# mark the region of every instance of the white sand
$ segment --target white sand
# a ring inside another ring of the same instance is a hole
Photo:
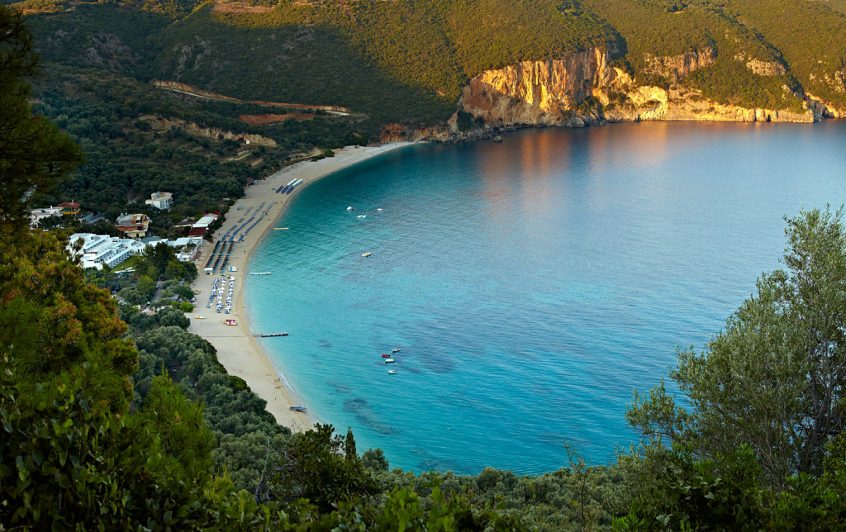
[[[243,299],[244,287],[250,276],[245,274],[246,266],[253,251],[267,231],[274,227],[292,199],[305,187],[323,177],[346,167],[383,153],[406,146],[411,143],[392,143],[373,147],[346,147],[335,152],[335,156],[312,162],[303,162],[290,166],[247,188],[244,197],[236,202],[227,213],[227,220],[215,235],[222,235],[242,217],[248,208],[253,207],[250,217],[264,201],[261,213],[266,213],[243,241],[234,246],[229,265],[236,268],[238,272],[225,274],[234,277],[236,282],[232,313],[227,315],[206,307],[213,277],[202,272],[215,243],[204,243],[195,263],[200,273],[192,288],[198,292],[196,310],[188,315],[191,319],[190,330],[212,343],[217,350],[218,359],[230,374],[243,378],[252,390],[267,402],[267,410],[272,413],[278,422],[294,431],[306,431],[317,421],[310,415],[289,410],[289,406],[302,404],[292,383],[281,376],[254,337],[255,333],[277,331],[252,331]],[[278,187],[286,184],[293,178],[304,179],[303,183],[290,196],[274,192]],[[223,321],[228,318],[238,319],[238,326],[226,326]],[[286,338],[279,338],[273,341],[284,343]],[[206,319],[195,319],[199,315]]]

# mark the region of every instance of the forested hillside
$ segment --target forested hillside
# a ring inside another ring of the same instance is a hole
[[[163,303],[171,293],[182,297],[196,271],[177,262],[163,245],[136,259],[131,272],[87,274],[67,256],[59,233],[29,230],[28,208],[56,194],[55,187],[89,157],[67,187],[101,187],[112,186],[114,198],[135,198],[170,159],[183,162],[170,170],[236,190],[259,164],[244,163],[243,172],[215,172],[212,161],[240,149],[216,138],[197,140],[187,128],[158,133],[147,114],[236,128],[243,113],[256,113],[256,102],[208,101],[161,92],[149,85],[148,37],[167,18],[122,8],[93,5],[105,17],[139,17],[115,25],[125,36],[96,28],[93,44],[63,66],[61,17],[87,15],[85,8],[39,20],[45,59],[37,95],[30,88],[37,64],[28,30],[12,10],[0,7],[0,333],[0,529],[439,530],[792,530],[836,530],[846,521],[846,420],[843,391],[846,386],[846,229],[841,211],[810,211],[787,221],[783,269],[762,275],[752,293],[702,352],[683,351],[670,377],[688,396],[684,406],[661,385],[634,398],[627,418],[644,435],[641,444],[607,466],[587,467],[575,456],[558,471],[531,477],[486,468],[477,476],[392,471],[380,450],[358,451],[352,431],[340,435],[327,425],[299,435],[279,426],[244,382],[225,373],[209,344],[187,331],[179,301]],[[325,115],[291,125],[258,127],[254,133],[276,139],[278,146],[326,146],[320,132],[356,136],[365,117]],[[146,8],[172,14],[185,12],[180,4],[141,4]],[[142,314],[131,303],[149,303],[156,311]],[[219,192],[209,192],[197,205],[216,202]],[[271,157],[260,150],[248,150],[247,159]],[[67,133],[33,109],[54,116]],[[150,166],[132,175],[141,160]]]
[[[611,66],[567,63],[565,93],[541,77],[513,83],[529,92],[504,96],[531,108],[536,94],[550,94],[557,101],[576,101],[551,123],[600,123],[606,120],[649,119],[776,119],[807,120],[846,112],[846,21],[836,2],[801,0],[750,3],[725,0],[571,0],[565,1],[444,0],[223,2],[217,3],[142,1],[88,3],[52,0],[28,0],[14,5],[26,12],[43,65],[36,82],[36,109],[55,120],[84,146],[88,157],[77,173],[54,193],[41,195],[41,205],[76,198],[88,209],[111,217],[123,210],[144,211],[143,199],[160,188],[174,192],[176,208],[168,215],[153,211],[153,230],[164,234],[175,221],[209,210],[224,210],[249,181],[263,177],[289,161],[318,155],[326,149],[399,137],[457,139],[473,128],[514,124],[461,102],[464,88],[485,71],[519,63],[565,58],[581,50],[602,50]],[[241,100],[344,107],[347,114],[194,97],[152,86],[153,80],[166,80]],[[676,107],[655,112],[656,98]],[[517,113],[531,124],[535,113]],[[574,88],[593,84],[592,91]]]

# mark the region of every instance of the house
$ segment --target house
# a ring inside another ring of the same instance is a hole
[[[130,238],[145,238],[151,220],[146,214],[121,214],[116,221],[115,228]]]
[[[193,224],[188,234],[190,236],[203,236],[207,232],[208,228],[218,217],[216,214],[206,214]]]
[[[173,204],[173,194],[170,192],[155,192],[151,194],[151,199],[145,201],[145,204],[150,205],[160,210],[166,210],[171,208]]]
[[[75,216],[79,215],[80,211],[80,203],[75,201],[71,201],[69,202],[63,202],[58,205],[62,210],[62,215],[67,216]]]
[[[35,209],[30,210],[30,226],[35,227],[39,226],[40,222],[46,218],[62,216],[63,209],[60,207],[52,207]]]

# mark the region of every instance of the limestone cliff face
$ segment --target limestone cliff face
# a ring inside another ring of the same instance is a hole
[[[802,112],[780,109],[750,108],[720,103],[709,100],[696,91],[679,89],[667,90],[656,87],[639,87],[634,91],[627,93],[627,102],[618,107],[607,110],[607,120],[612,121],[643,120],[698,121],[770,122],[814,122],[820,119],[819,113],[813,108],[808,107]]]
[[[461,101],[465,110],[488,123],[548,125],[560,125],[573,117],[571,112],[588,97],[597,83],[596,76],[607,68],[605,54],[597,49],[574,53],[562,59],[541,61],[525,61],[499,69],[486,71],[470,80],[469,84],[465,87]]]
[[[710,100],[697,91],[681,88],[675,83],[670,89],[638,84],[626,71],[612,65],[608,52],[598,47],[568,55],[564,58],[539,61],[524,61],[498,69],[486,71],[471,79],[465,88],[459,104],[461,109],[493,127],[536,125],[558,125],[579,126],[589,123],[608,121],[667,120],[806,122],[818,121],[823,115],[822,109],[803,95],[792,94],[786,86],[785,99],[804,99],[804,110],[798,112],[781,109],[750,108],[720,103]],[[710,49],[666,58],[656,58],[649,63],[655,72],[674,79],[682,78],[698,68],[703,68],[714,61],[715,52]],[[747,67],[766,75],[780,66],[766,65],[749,60]]]
[[[846,118],[846,107],[842,105],[838,105],[822,97],[816,96],[808,93],[808,97],[820,108],[826,117],[839,118]],[[846,66],[841,70],[824,74],[822,81],[832,89],[835,93],[846,94]],[[811,80],[816,79],[812,73]]]
[[[646,55],[647,73],[656,74],[668,79],[678,80],[687,76],[695,71],[713,64],[717,56],[716,50],[711,47],[707,47],[702,50],[692,50],[685,53],[673,56],[656,56]]]
[[[829,102],[810,93],[806,93],[811,103],[816,106],[819,113],[824,117],[841,119],[846,118],[846,107],[840,107]]]
[[[750,56],[743,52],[734,55],[734,60],[744,64],[750,71],[756,75],[766,77],[784,75],[787,69],[783,63],[776,61],[765,61]]]

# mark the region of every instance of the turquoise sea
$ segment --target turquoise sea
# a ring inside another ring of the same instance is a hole
[[[568,464],[567,445],[590,463],[606,463],[637,439],[623,418],[634,389],[645,390],[667,374],[679,346],[704,346],[743,299],[750,296],[759,273],[777,268],[785,244],[783,215],[846,202],[846,122],[812,125],[645,123],[582,129],[527,130],[507,136],[501,144],[417,145],[390,153],[335,174],[303,190],[278,224],[291,230],[270,232],[254,255],[249,271],[273,271],[271,276],[249,276],[245,289],[254,331],[290,331],[290,337],[266,339],[263,344],[310,410],[321,420],[356,433],[359,450],[381,446],[393,467],[478,473],[485,465],[527,473],[548,472]],[[401,346],[392,376],[379,355]]]

